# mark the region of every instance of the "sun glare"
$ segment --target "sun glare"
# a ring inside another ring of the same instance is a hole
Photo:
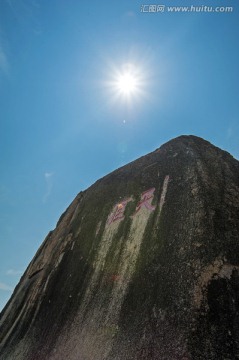
[[[114,70],[112,74],[112,79],[109,83],[112,93],[115,99],[120,99],[129,103],[131,103],[142,95],[143,89],[144,88],[143,75],[142,71],[139,67],[132,63],[125,63],[119,68],[114,67]]]
[[[120,74],[118,79],[116,83],[116,86],[121,93],[124,94],[128,95],[136,91],[137,87],[137,79],[134,75],[129,72],[125,72],[127,73]]]

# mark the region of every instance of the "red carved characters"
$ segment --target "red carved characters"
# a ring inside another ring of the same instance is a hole
[[[147,209],[151,211],[155,210],[156,206],[153,206],[151,203],[153,199],[155,188],[152,188],[146,191],[141,194],[141,199],[139,203],[137,205],[136,210],[134,214],[134,215],[138,212],[139,212],[141,208],[145,207]]]
[[[132,201],[132,198],[128,198],[124,200],[123,200],[115,206],[112,212],[109,216],[107,223],[109,225],[115,222],[116,221],[120,221],[124,219],[124,213],[126,206],[128,202]],[[139,203],[137,205],[135,213],[132,215],[134,215],[139,212],[141,208],[145,208],[151,211],[155,210],[156,206],[153,206],[151,203],[153,199],[155,188],[151,188],[141,194],[141,199]]]
[[[123,220],[124,218],[124,213],[127,203],[133,199],[129,198],[124,200],[123,201],[116,205],[113,211],[110,215],[108,219],[107,224],[109,225],[114,222],[118,220]]]

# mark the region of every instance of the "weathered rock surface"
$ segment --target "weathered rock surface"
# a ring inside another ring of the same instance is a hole
[[[150,359],[165,360],[228,360],[239,359],[239,162],[226,152],[195,136],[182,136],[167,143],[157,150],[115,171],[97,182],[87,190],[79,194],[61,217],[55,230],[49,233],[27,269],[0,317],[0,360],[126,360]]]

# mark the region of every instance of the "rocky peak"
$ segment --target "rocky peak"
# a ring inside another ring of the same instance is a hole
[[[239,359],[239,245],[238,241],[239,227],[239,163],[231,155],[196,136],[181,136],[168,142],[153,152],[109,174],[78,195],[60,219],[55,230],[50,232],[30,264],[0,317],[0,358],[6,360],[122,360],[154,359],[167,360],[198,360]]]

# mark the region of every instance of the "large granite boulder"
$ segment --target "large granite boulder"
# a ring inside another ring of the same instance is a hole
[[[239,359],[239,163],[228,153],[195,136],[182,136],[168,142],[155,151],[109,174],[78,195],[60,219],[55,230],[50,232],[28,267],[16,288],[12,297],[0,315],[0,360],[127,360],[149,359],[162,360],[228,360]]]

